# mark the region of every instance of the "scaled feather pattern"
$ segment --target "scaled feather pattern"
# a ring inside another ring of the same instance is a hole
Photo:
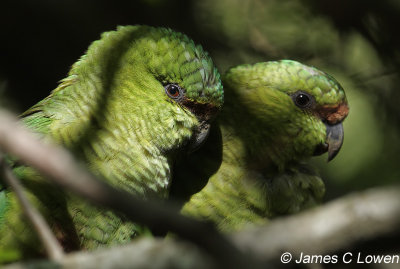
[[[182,214],[213,222],[220,230],[230,232],[240,229],[247,225],[267,222],[271,218],[281,215],[294,213],[319,203],[323,197],[326,187],[316,171],[305,163],[310,157],[327,152],[329,160],[334,158],[339,151],[343,141],[343,130],[342,123],[348,113],[349,108],[344,90],[332,76],[315,68],[290,60],[283,60],[239,66],[231,69],[222,77],[225,93],[225,106],[217,121],[219,126],[213,129],[212,134],[204,147],[187,160],[181,169],[177,169],[176,181],[183,185],[187,179],[195,177],[199,183],[197,187],[189,186],[174,189],[174,194],[181,199],[187,199],[188,194],[195,193],[183,207]]]
[[[146,198],[168,198],[173,165],[178,158],[182,158],[199,147],[206,140],[211,121],[222,107],[224,96],[219,74],[208,54],[185,35],[168,29],[143,26],[125,26],[102,34],[101,39],[92,43],[85,54],[72,67],[68,75],[51,94],[21,115],[21,121],[45,140],[50,140],[66,147],[97,176],[114,186]],[[94,207],[87,202],[48,183],[33,169],[14,162],[14,171],[27,189],[28,196],[46,218],[66,250],[96,248],[100,246],[128,242],[142,231],[141,226],[125,221],[123,217],[111,211]],[[3,254],[3,261],[15,259],[41,254],[37,237],[22,217],[22,212],[13,194],[0,180],[0,250]]]

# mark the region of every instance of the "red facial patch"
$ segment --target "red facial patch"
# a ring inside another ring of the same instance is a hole
[[[347,103],[342,103],[338,105],[328,105],[322,106],[316,109],[316,114],[322,119],[326,120],[328,123],[333,125],[344,120],[348,114],[349,110]]]

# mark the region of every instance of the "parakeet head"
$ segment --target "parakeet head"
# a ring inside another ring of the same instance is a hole
[[[195,134],[190,143],[190,149],[194,150],[202,144],[208,135],[210,128],[210,122],[222,107],[223,101],[223,89],[219,74],[210,57],[203,49],[200,45],[195,45],[194,42],[185,35],[165,28],[158,28],[157,31],[151,32],[148,40],[142,39],[141,42],[146,42],[150,43],[152,47],[158,47],[150,61],[149,70],[163,86],[165,95],[165,100],[178,108],[195,115],[200,124],[195,129]]]
[[[143,116],[148,123],[132,122],[132,126],[145,125],[149,132],[143,136],[163,151],[186,145],[191,151],[202,144],[208,134],[210,122],[222,107],[223,101],[223,89],[219,74],[211,59],[201,46],[196,44],[184,34],[169,29],[144,26],[123,26],[114,31],[104,33],[101,40],[91,46],[87,55],[98,55],[98,47],[110,47],[104,50],[108,55],[117,54],[118,61],[108,64],[114,72],[113,80],[109,84],[118,89],[112,92],[118,92],[117,98],[120,106],[127,106],[122,113],[135,115],[134,120]],[[109,58],[101,56],[97,59]]]
[[[240,106],[245,106],[248,114],[250,125],[254,125],[255,132],[247,138],[260,146],[265,142],[268,146],[268,153],[271,160],[279,165],[283,163],[300,160],[312,156],[328,152],[328,160],[332,160],[339,151],[343,142],[343,131],[342,122],[346,117],[349,110],[344,90],[333,77],[315,68],[307,66],[295,61],[287,60],[259,63],[252,65],[243,65],[231,69],[223,79],[227,97],[230,91],[239,96]]]

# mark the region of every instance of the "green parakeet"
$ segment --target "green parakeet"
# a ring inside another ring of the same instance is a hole
[[[182,209],[183,214],[214,222],[222,231],[232,231],[240,228],[247,224],[264,222],[277,215],[292,213],[313,205],[321,200],[325,190],[324,184],[315,171],[305,165],[304,161],[312,156],[328,152],[328,160],[333,159],[341,147],[343,140],[343,131],[342,122],[348,114],[348,106],[344,90],[334,78],[323,72],[295,61],[283,60],[240,66],[230,69],[222,79],[225,93],[225,102],[223,110],[218,118],[219,128],[213,130],[208,141],[185,165],[188,169],[177,169],[177,181],[184,185],[183,178],[196,177],[198,181],[210,177],[209,181],[202,190],[192,196]]]
[[[45,140],[49,139],[70,149],[92,172],[112,185],[147,198],[168,198],[172,166],[176,160],[199,147],[207,137],[210,122],[223,105],[223,92],[219,74],[208,54],[185,35],[168,29],[143,26],[126,26],[103,34],[100,40],[93,42],[84,56],[73,65],[69,74],[49,96],[22,114],[22,121]],[[15,163],[14,171],[22,181],[30,198],[45,216],[66,249],[82,248],[91,249],[101,245],[127,242],[140,231],[137,225],[124,221],[123,217],[104,209],[99,209],[72,195],[66,193],[45,181],[31,168]],[[40,252],[39,242],[35,234],[21,217],[22,213],[14,196],[0,180],[0,194],[0,252],[13,250],[21,256]]]

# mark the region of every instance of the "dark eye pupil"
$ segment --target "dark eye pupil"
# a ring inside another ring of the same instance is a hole
[[[176,86],[173,85],[169,87],[168,92],[172,95],[174,96],[175,95],[178,93],[178,90]]]
[[[165,86],[165,90],[167,94],[170,98],[172,98],[176,100],[181,97],[182,93],[181,88],[180,89],[179,85],[173,84],[168,84]]]
[[[299,94],[296,98],[296,101],[297,105],[302,106],[302,107],[308,105],[308,104],[310,100],[310,99],[307,95],[303,94]]]

